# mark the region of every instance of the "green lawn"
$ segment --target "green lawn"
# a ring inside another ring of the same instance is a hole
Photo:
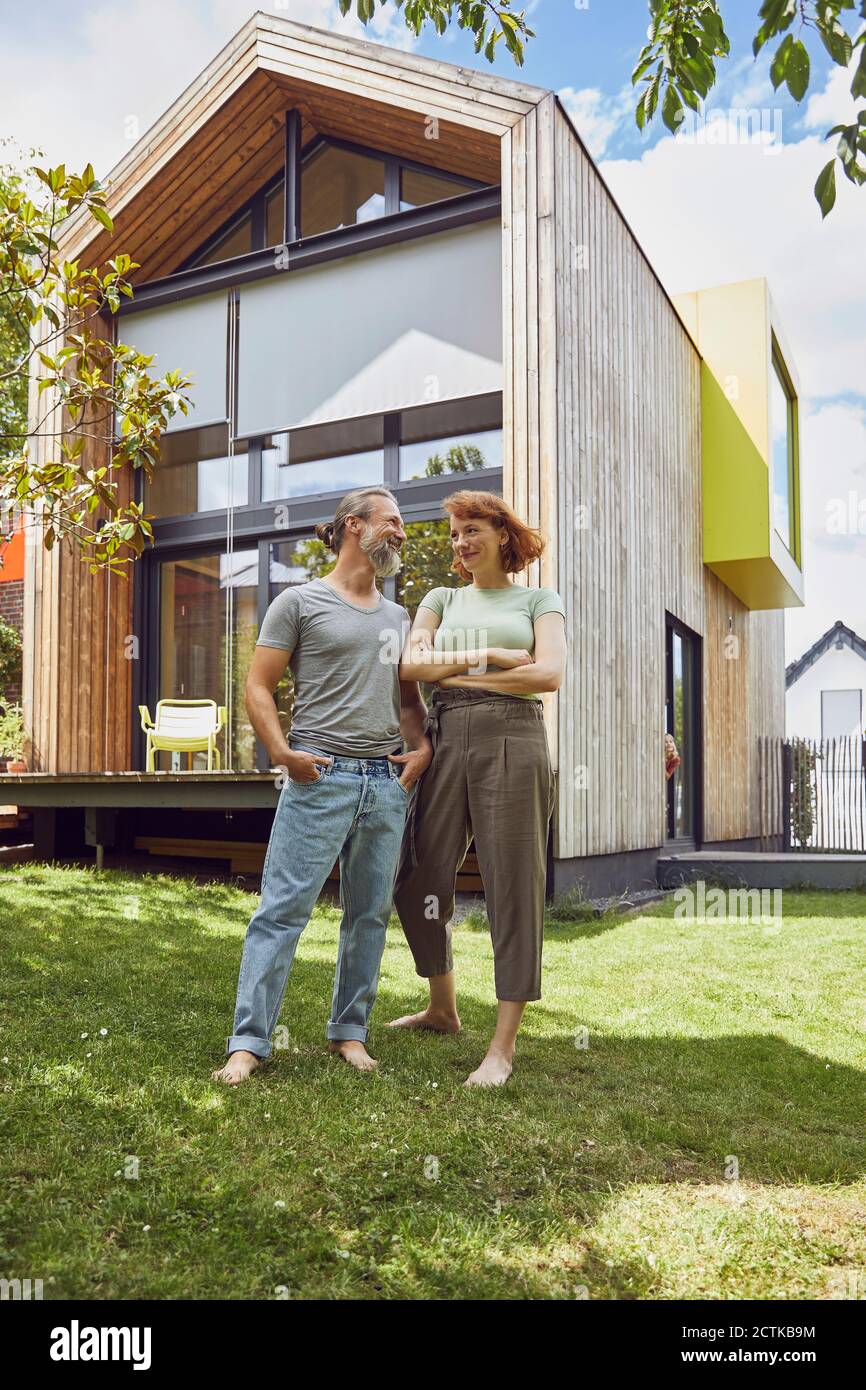
[[[866,1001],[863,941],[866,895],[787,894],[781,927],[696,925],[674,920],[672,902],[631,918],[550,927],[545,944],[545,999],[529,1007],[514,1077],[502,1092],[464,1091],[460,1083],[481,1057],[493,1021],[492,962],[487,933],[464,926],[454,939],[464,1031],[457,1039],[393,1034],[382,1025],[424,996],[394,918],[370,1041],[380,1072],[362,1077],[323,1050],[339,913],[322,907],[301,942],[282,1016],[290,1041],[252,1081],[234,1092],[209,1081],[229,1031],[241,941],[255,898],[228,884],[34,866],[0,869],[3,982],[0,1160],[0,1276],[44,1279],[46,1298],[771,1298],[827,1298],[866,1292]],[[732,1155],[739,1162],[739,1182],[725,1177]]]

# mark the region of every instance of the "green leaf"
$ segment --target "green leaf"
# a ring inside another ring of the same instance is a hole
[[[822,212],[822,220],[827,216],[834,206],[836,198],[835,173],[835,160],[831,160],[823,169],[819,175],[814,187],[814,194]]]
[[[683,103],[677,90],[673,83],[669,82],[666,89],[663,101],[662,112],[663,121],[667,128],[674,133],[678,131],[684,117]]]
[[[789,91],[796,101],[801,101],[809,86],[810,74],[810,61],[808,52],[801,40],[797,39],[792,44],[785,69],[785,78]]]
[[[817,21],[818,32],[825,48],[835,63],[841,66],[848,66],[853,52],[852,38],[834,17],[823,23],[819,17]]]
[[[770,67],[770,76],[774,90],[778,89],[785,77],[786,68],[793,44],[793,37],[789,34],[781,43],[775,54]]]
[[[102,206],[91,204],[89,208],[92,216],[109,232],[113,232],[114,226],[112,219],[106,210]]]

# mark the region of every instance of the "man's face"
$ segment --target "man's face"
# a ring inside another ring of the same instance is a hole
[[[378,578],[395,576],[402,566],[401,552],[406,536],[399,510],[394,502],[384,497],[376,497],[374,505],[374,510],[369,520],[361,523],[362,528],[359,537],[359,545],[370,561]]]

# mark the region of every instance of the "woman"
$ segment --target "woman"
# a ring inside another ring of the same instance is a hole
[[[511,1074],[516,1035],[526,1003],[540,998],[541,957],[546,880],[548,823],[553,809],[554,779],[543,721],[541,693],[559,688],[565,665],[564,607],[556,591],[515,585],[511,577],[540,556],[546,544],[539,532],[525,524],[499,496],[466,490],[451,495],[443,504],[450,517],[455,572],[468,583],[456,589],[435,588],[420,603],[401,666],[401,680],[436,682],[426,724],[434,746],[433,762],[414,789],[395,884],[395,905],[414,957],[418,974],[429,979],[430,1003],[423,1012],[396,1019],[391,1026],[459,1032],[451,947],[456,875],[473,837],[483,881],[494,952],[498,1021],[485,1057],[465,1085],[502,1085]]]

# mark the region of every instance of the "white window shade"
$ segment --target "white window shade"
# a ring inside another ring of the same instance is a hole
[[[188,414],[179,413],[169,422],[168,431],[184,430],[227,420],[227,323],[228,301],[226,291],[128,314],[118,324],[118,340],[154,358],[149,370],[152,376],[160,377],[174,368],[193,379],[187,393],[192,401]]]
[[[237,435],[245,437],[401,409],[435,401],[502,390],[501,231],[498,222],[485,222],[283,275],[242,287],[240,301]]]

